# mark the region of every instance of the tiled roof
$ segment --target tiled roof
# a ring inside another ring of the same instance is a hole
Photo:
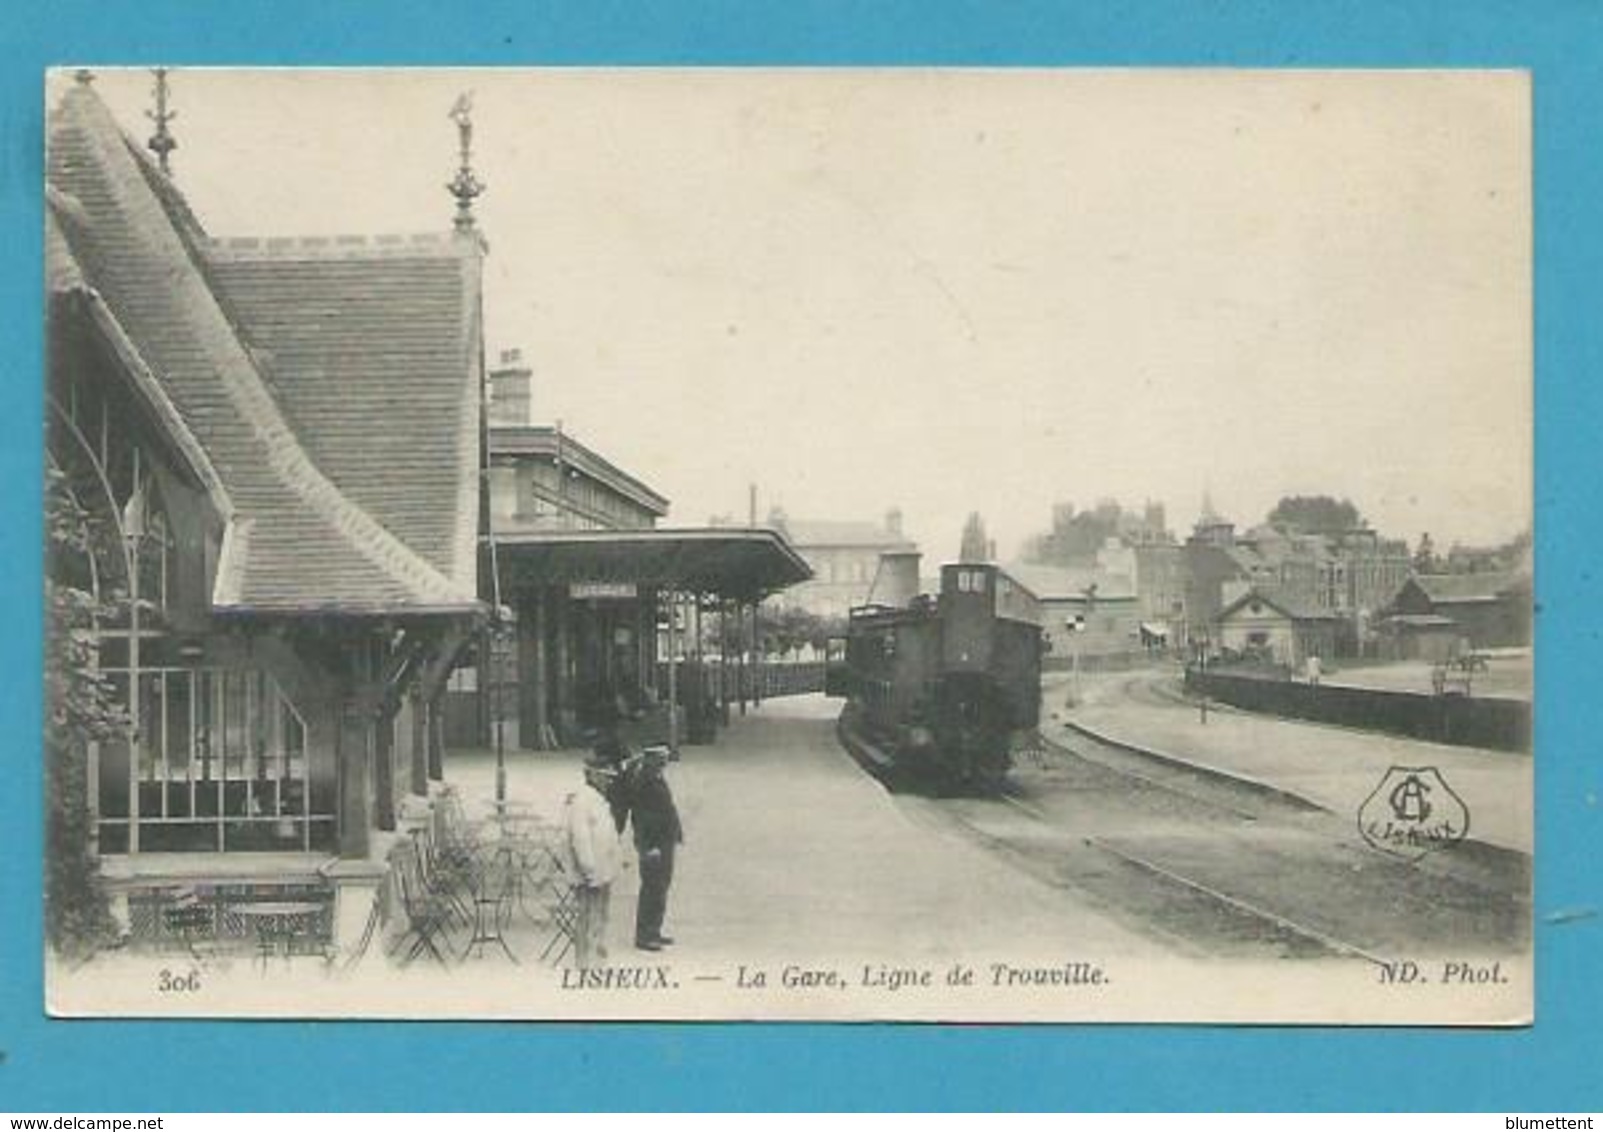
[[[477,514],[478,406],[476,313],[473,302],[478,266],[469,241],[446,238],[434,242],[410,241],[399,246],[358,243],[210,242],[205,249],[212,276],[241,323],[245,340],[269,374],[285,411],[312,460],[354,501],[441,572],[466,580],[473,578]]]
[[[240,336],[240,317],[213,277],[198,226],[174,187],[118,128],[105,105],[85,86],[68,92],[51,114],[48,178],[53,214],[63,241],[47,248],[69,249],[80,281],[134,348],[214,467],[231,506],[229,539],[213,593],[213,605],[224,610],[386,612],[472,608],[476,604],[471,517],[476,511],[476,479],[471,462],[428,467],[413,459],[389,470],[396,493],[444,479],[452,485],[448,536],[393,529],[379,497],[360,499],[362,484],[339,481],[348,465],[328,458],[331,438],[319,436],[319,423],[299,417],[291,392],[306,376],[253,351]],[[344,382],[349,359],[342,359],[336,378]],[[460,412],[450,415],[460,445]],[[452,342],[461,343],[469,332],[459,328]],[[52,266],[51,280],[68,278]],[[470,376],[452,384],[466,389]]]
[[[81,271],[55,218],[54,211],[46,209],[45,250],[46,282],[50,293],[61,293],[80,289],[85,286]],[[55,203],[64,208],[71,207],[66,201],[58,199]]]
[[[1220,549],[1222,554],[1242,573],[1249,576],[1259,570],[1267,568],[1269,564],[1256,549],[1238,543]]]
[[[1218,616],[1220,621],[1256,600],[1275,609],[1294,620],[1305,621],[1340,620],[1341,615],[1333,611],[1302,602],[1272,588],[1256,587],[1248,591],[1224,607]]]
[[[1514,575],[1506,573],[1474,573],[1446,575],[1416,575],[1414,579],[1433,603],[1492,601],[1504,593],[1514,588],[1517,579]]]
[[[1096,598],[1107,600],[1131,599],[1136,595],[1128,575],[1105,572],[1094,568],[1070,568],[1038,563],[1018,563],[1006,567],[1006,572],[1043,600],[1083,597],[1087,588],[1094,585]]]

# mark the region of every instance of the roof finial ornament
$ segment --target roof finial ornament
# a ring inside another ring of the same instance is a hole
[[[168,111],[168,76],[171,69],[164,67],[152,68],[154,83],[155,110],[146,110],[146,116],[156,124],[155,133],[147,140],[147,147],[156,154],[162,173],[170,175],[170,154],[179,145],[168,129],[168,124],[177,117],[177,111]]]
[[[484,192],[486,187],[471,169],[472,118],[472,91],[460,94],[448,115],[456,124],[459,132],[460,164],[454,179],[446,187],[457,201],[457,213],[454,220],[455,228],[462,233],[474,230],[475,220],[472,210],[474,200]]]

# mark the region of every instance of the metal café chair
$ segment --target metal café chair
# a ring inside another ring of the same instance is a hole
[[[391,950],[391,955],[399,955],[402,965],[406,965],[426,953],[443,967],[447,964],[446,951],[448,921],[453,913],[450,904],[442,897],[429,891],[424,883],[419,851],[415,843],[404,843],[398,848],[393,868],[396,888],[406,920],[405,926]]]
[[[426,828],[411,830],[412,846],[420,889],[444,902],[448,919],[453,925],[472,928],[471,894],[476,883],[477,862],[471,857],[443,850],[432,825]]]
[[[566,869],[553,852],[551,860],[555,870],[549,883],[554,897],[546,907],[550,933],[539,957],[555,965],[560,964],[570,951],[575,948],[579,914],[576,885],[568,878]]]

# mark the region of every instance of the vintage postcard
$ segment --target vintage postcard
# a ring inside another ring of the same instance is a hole
[[[1530,83],[1521,72],[1128,70],[263,70],[90,67],[46,76],[47,792],[47,1008],[61,1016],[1268,1022],[1515,1025],[1532,1020],[1532,392]]]

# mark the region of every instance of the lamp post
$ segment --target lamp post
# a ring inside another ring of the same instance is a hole
[[[139,804],[141,731],[140,648],[141,619],[140,614],[140,545],[145,533],[145,499],[142,485],[137,485],[122,512],[120,523],[129,580],[129,632],[128,655],[129,717],[128,809],[129,813],[127,852],[131,856],[139,852]]]
[[[500,609],[498,604],[497,611],[497,626],[486,635],[486,673],[494,682],[492,697],[494,717],[493,733],[495,762],[495,803],[498,812],[504,813],[507,802],[507,773],[504,737],[504,720],[503,683],[497,630],[500,619]]]
[[[670,756],[677,754],[679,737],[678,730],[678,715],[679,697],[677,671],[678,623],[681,595],[677,590],[669,590],[669,608],[667,641],[668,661],[668,743]]]

